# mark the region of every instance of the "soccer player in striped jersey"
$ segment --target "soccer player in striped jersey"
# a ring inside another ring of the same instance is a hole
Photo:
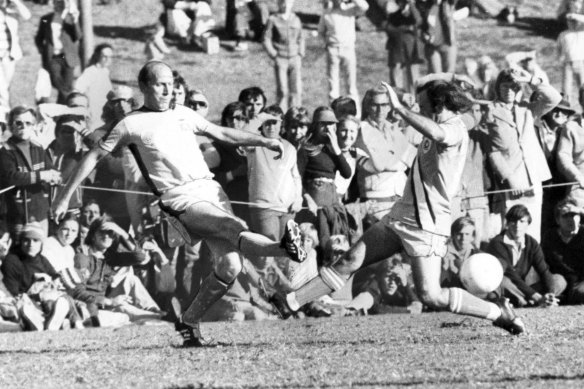
[[[264,236],[250,232],[245,222],[233,215],[229,200],[210,172],[198,147],[196,135],[204,135],[235,145],[265,147],[282,155],[283,146],[280,140],[268,138],[245,131],[239,131],[214,125],[192,110],[180,105],[172,106],[173,77],[170,67],[163,62],[151,61],[144,66],[138,76],[139,85],[144,97],[144,106],[125,117],[82,160],[55,201],[52,215],[58,220],[65,214],[69,200],[74,190],[106,155],[122,147],[129,147],[144,177],[154,194],[158,196],[161,209],[169,215],[169,220],[190,245],[203,238],[214,253],[214,271],[204,280],[196,297],[174,326],[184,339],[184,346],[204,346],[198,324],[206,310],[224,295],[242,269],[242,263],[239,253],[252,256],[290,256],[293,260],[302,262],[307,255],[302,246],[298,226],[292,221],[288,223],[282,244]]]
[[[403,107],[391,86],[383,83],[388,92],[394,111],[402,117],[404,121],[424,136],[408,178],[403,196],[394,206],[390,213],[366,232],[354,246],[334,265],[322,267],[317,276],[295,291],[284,296],[277,295],[273,302],[283,316],[320,296],[325,295],[342,288],[351,275],[360,268],[387,258],[401,251],[410,258],[417,293],[424,304],[435,309],[448,309],[453,312],[492,320],[494,324],[514,334],[524,332],[524,326],[520,318],[516,316],[507,299],[502,298],[495,303],[483,300],[459,288],[441,288],[440,281],[442,258],[446,253],[446,244],[451,222],[450,202],[459,186],[466,156],[468,140],[467,129],[460,114],[470,109],[472,103],[456,84],[440,80],[433,80],[419,86],[416,91],[421,113],[417,114]]]

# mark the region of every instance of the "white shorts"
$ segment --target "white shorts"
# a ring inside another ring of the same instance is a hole
[[[385,226],[398,236],[406,254],[412,257],[428,257],[432,256],[445,257],[447,250],[447,242],[448,238],[442,235],[434,234],[390,218],[386,216],[382,220]]]

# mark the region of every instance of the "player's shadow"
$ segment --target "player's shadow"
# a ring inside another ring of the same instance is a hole
[[[94,34],[99,37],[108,38],[121,38],[136,41],[144,41],[146,36],[146,32],[150,26],[135,27],[123,26],[116,26],[94,25]]]
[[[534,36],[540,36],[549,39],[556,39],[561,32],[566,29],[565,23],[561,22],[556,19],[552,19],[540,17],[522,17],[512,25],[518,29],[528,31]]]

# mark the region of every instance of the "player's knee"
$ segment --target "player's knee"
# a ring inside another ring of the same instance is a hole
[[[337,266],[335,266],[340,273],[345,274],[352,274],[361,268],[363,261],[362,257],[356,253],[350,250],[343,255],[339,261]]]
[[[221,257],[217,262],[215,268],[215,273],[218,278],[227,283],[232,283],[242,270],[242,264],[241,259],[237,253],[231,253]]]

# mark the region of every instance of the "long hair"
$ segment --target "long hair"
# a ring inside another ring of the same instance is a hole
[[[438,113],[444,108],[445,108],[453,112],[465,112],[471,109],[473,104],[472,102],[461,88],[456,84],[439,80],[433,80],[417,88],[417,92],[418,94],[425,91],[432,107],[433,112]]]
[[[227,121],[235,112],[240,111],[241,111],[243,115],[245,112],[245,104],[239,101],[235,102],[233,102],[226,105],[222,112],[221,117],[221,126],[227,127],[228,126],[228,122]]]
[[[113,46],[107,43],[103,43],[96,46],[89,61],[89,65],[95,65],[99,62],[102,51],[109,48],[113,51]]]

